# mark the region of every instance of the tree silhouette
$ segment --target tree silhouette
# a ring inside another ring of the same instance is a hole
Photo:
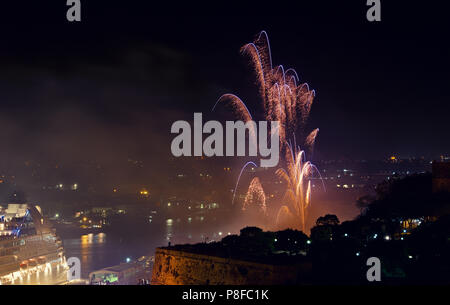
[[[337,216],[333,214],[327,214],[327,215],[320,217],[316,220],[316,224],[317,226],[332,225],[330,226],[338,225],[340,222]]]
[[[366,195],[359,197],[356,202],[356,206],[359,208],[361,213],[363,213],[364,210],[368,208],[368,207],[376,198],[370,195]]]

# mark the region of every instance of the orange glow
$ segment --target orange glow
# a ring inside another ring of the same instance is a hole
[[[267,214],[266,197],[266,196],[263,189],[259,179],[260,178],[256,177],[254,178],[253,178],[248,189],[242,209],[242,210],[246,210],[246,206],[253,204],[259,205],[262,211],[265,215]]]
[[[144,196],[148,196],[149,194],[148,189],[147,191],[144,187],[144,189],[141,189],[139,193],[140,193],[140,195]]]

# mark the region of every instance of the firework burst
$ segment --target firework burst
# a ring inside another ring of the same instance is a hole
[[[264,214],[265,215],[267,215],[266,196],[264,192],[263,188],[258,177],[254,177],[256,178],[253,178],[249,186],[248,191],[246,195],[242,209],[243,210],[245,211],[250,205],[258,205],[260,209]]]
[[[301,83],[297,72],[293,68],[286,69],[281,65],[273,67],[270,45],[267,33],[263,30],[253,42],[244,45],[241,49],[242,53],[249,56],[255,72],[261,98],[265,121],[279,121],[280,151],[285,153],[286,169],[278,169],[275,173],[287,183],[287,188],[284,199],[288,204],[282,205],[277,214],[277,223],[282,216],[294,217],[298,220],[297,224],[305,231],[308,212],[311,202],[311,179],[314,171],[320,174],[317,169],[310,161],[306,161],[305,153],[297,146],[295,135],[299,130],[303,134],[315,95],[315,91],[310,89],[308,83]],[[266,199],[263,188],[258,178],[254,178],[251,182],[243,206],[244,211],[251,204],[258,202],[265,213],[267,213]],[[252,120],[252,116],[248,108],[240,98],[233,94],[223,94],[214,106],[213,111],[219,102],[227,102],[231,104],[236,114],[245,122]],[[303,141],[304,145],[312,152],[319,129],[314,129]],[[251,164],[256,165],[252,162],[247,162],[241,170],[233,193],[233,203],[241,175],[245,167]],[[293,136],[294,143],[292,146],[288,140],[289,135]]]
[[[304,233],[306,229],[306,222],[308,215],[308,209],[311,204],[311,178],[316,171],[320,177],[320,174],[315,165],[313,165],[310,161],[306,161],[305,152],[298,147],[292,149],[291,145],[287,145],[286,160],[287,169],[280,168],[276,172],[277,175],[286,182],[287,188],[284,199],[290,204],[281,207],[277,215],[277,224],[282,216],[294,217],[299,220],[300,227]]]
[[[299,125],[304,126],[309,115],[312,103],[315,96],[315,91],[310,89],[308,83],[301,83],[297,73],[293,68],[286,69],[281,65],[273,67],[269,40],[266,32],[262,31],[257,37],[254,42],[246,44],[241,48],[241,52],[249,56],[253,67],[255,71],[265,117],[266,121],[280,121],[280,127],[279,133],[280,137],[280,149],[283,149],[286,143],[287,136],[291,134],[295,134]],[[226,94],[221,96],[214,106],[213,110],[219,102],[227,101],[231,103],[237,114],[242,120],[246,122],[252,119],[249,111],[244,102],[235,95],[231,94]]]

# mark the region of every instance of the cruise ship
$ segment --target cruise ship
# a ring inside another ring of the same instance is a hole
[[[62,283],[67,280],[67,272],[68,268],[65,257],[62,242],[57,236],[55,231],[47,220],[43,216],[40,207],[27,204],[9,204],[6,208],[0,208],[0,285],[12,284],[27,285],[43,284],[52,285]]]

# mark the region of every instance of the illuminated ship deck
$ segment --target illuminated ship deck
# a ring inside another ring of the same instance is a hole
[[[56,235],[50,224],[46,221],[42,215],[39,207],[22,204],[9,204],[7,208],[0,210],[0,284],[56,284],[65,281],[67,267],[61,240]]]

